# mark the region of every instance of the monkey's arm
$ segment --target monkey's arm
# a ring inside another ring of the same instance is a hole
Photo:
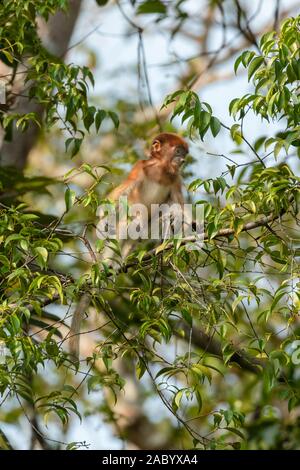
[[[125,181],[118,186],[108,195],[108,199],[113,202],[117,202],[119,198],[123,196],[127,196],[130,202],[133,191],[137,189],[141,184],[144,178],[144,167],[145,161],[138,161],[134,166]]]

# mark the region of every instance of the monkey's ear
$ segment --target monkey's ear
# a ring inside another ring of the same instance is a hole
[[[161,144],[159,140],[154,140],[151,147],[151,155],[155,154],[160,152],[161,148]]]

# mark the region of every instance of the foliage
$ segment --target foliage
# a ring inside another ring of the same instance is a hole
[[[14,410],[0,415],[2,421],[16,423],[20,414],[27,416],[29,410],[47,422],[59,423],[65,430],[72,415],[82,418],[80,403],[86,400],[84,393],[101,393],[101,403],[86,413],[98,413],[114,426],[121,438],[126,439],[128,430],[119,428],[118,411],[127,383],[139,381],[142,398],[147,400],[152,390],[178,424],[180,431],[166,418],[172,444],[205,449],[298,448],[299,375],[293,347],[300,336],[298,317],[300,297],[299,282],[298,200],[300,180],[289,161],[299,159],[299,33],[300,17],[285,19],[279,33],[269,32],[261,38],[259,52],[245,51],[235,61],[235,72],[242,65],[246,68],[253,92],[231,101],[228,113],[236,120],[231,126],[221,121],[194,90],[183,88],[167,96],[162,107],[172,107],[172,119],[180,116],[191,139],[206,138],[208,130],[221,146],[223,131],[231,136],[235,154],[248,156],[247,163],[236,163],[231,159],[225,171],[216,178],[194,179],[188,189],[196,204],[204,205],[205,237],[202,248],[190,251],[185,241],[168,243],[158,249],[147,243],[139,245],[118,269],[110,268],[100,257],[104,245],[95,239],[98,206],[105,202],[110,167],[85,163],[67,173],[62,180],[42,177],[31,179],[9,169],[1,169],[0,274],[1,317],[0,328],[0,348],[5,357],[0,363],[0,390],[3,402],[11,400]],[[87,132],[94,122],[98,130],[107,115],[118,125],[116,114],[88,105],[87,81],[94,81],[88,68],[64,64],[46,52],[37,36],[35,25],[37,14],[46,17],[66,2],[55,0],[45,2],[22,0],[15,12],[12,1],[7,0],[0,13],[1,53],[11,66],[24,54],[29,65],[26,74],[31,96],[46,107],[42,125],[47,127],[59,120],[58,107],[64,109],[63,127],[71,132],[65,143],[77,152],[85,132],[79,127],[82,121]],[[67,342],[73,307],[86,292],[90,297],[89,312],[94,312],[100,336],[94,337],[95,327],[86,322],[96,345],[80,363],[68,354]],[[271,138],[256,136],[250,141],[245,134],[245,123],[248,113],[279,124],[281,130]],[[65,207],[60,217],[49,216],[40,212],[30,203],[54,188],[59,192]],[[140,14],[158,14],[158,20],[169,11],[163,1],[131,2]],[[7,131],[13,121],[24,129],[33,116],[17,116],[4,110],[1,120]],[[120,101],[116,107],[121,120],[130,122],[132,109]],[[61,255],[79,255],[68,268],[61,261]],[[60,441],[63,448],[76,448],[86,444]],[[0,448],[9,448],[10,444],[1,430]],[[83,189],[78,183],[78,176],[85,176],[90,183]],[[74,230],[72,224],[83,220],[83,233]],[[132,150],[125,162],[136,160],[137,156]],[[55,314],[47,307],[54,304],[58,307]],[[138,131],[142,136],[145,129],[142,123]],[[273,438],[265,439],[268,429]],[[154,422],[152,429],[160,431]]]
[[[71,135],[66,141],[66,149],[71,148],[71,156],[76,155],[86,134],[94,123],[98,132],[102,122],[108,116],[117,127],[118,121],[114,112],[101,109],[97,109],[89,104],[88,97],[89,84],[94,85],[93,73],[85,66],[80,67],[72,64],[64,64],[61,58],[53,55],[44,47],[38,34],[37,26],[37,19],[41,17],[46,20],[59,9],[66,10],[68,4],[67,0],[51,0],[46,2],[42,1],[21,0],[17,2],[5,0],[0,11],[0,59],[13,69],[13,78],[17,72],[24,74],[27,96],[38,104],[43,105],[45,116],[43,123],[48,129],[59,121],[62,130],[66,131]],[[10,141],[13,137],[13,123],[24,132],[30,124],[41,126],[38,115],[34,112],[22,114],[15,112],[10,112],[4,107],[0,113],[0,122],[5,132],[6,139]],[[7,104],[12,105],[17,96],[7,87]],[[24,70],[17,69],[21,63]],[[83,123],[83,127],[79,124]]]

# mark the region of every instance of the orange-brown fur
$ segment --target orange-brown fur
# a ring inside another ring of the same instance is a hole
[[[175,134],[167,133],[162,133],[157,136],[152,143],[150,159],[140,161],[135,164],[125,181],[109,194],[109,199],[116,202],[122,196],[127,196],[129,204],[140,203],[146,205],[149,209],[151,204],[178,203],[183,205],[182,185],[179,172],[181,164],[185,156],[188,152],[188,145],[181,137]],[[72,321],[71,330],[70,352],[77,360],[79,355],[79,335],[81,322],[84,312],[88,307],[90,300],[89,294],[83,296],[74,313]],[[118,263],[114,263],[114,252],[109,246],[104,249],[103,260],[111,260],[111,266],[118,266]],[[127,255],[132,247],[131,240],[121,240],[120,242],[123,258]],[[176,149],[180,147],[182,151],[178,158],[176,156]]]
[[[108,196],[110,200],[117,201],[120,196],[127,195],[129,203],[144,203],[148,205],[150,201],[146,201],[144,196],[148,189],[151,193],[151,184],[156,187],[161,187],[161,197],[154,198],[153,203],[176,202],[183,203],[182,191],[181,188],[182,184],[179,172],[181,166],[176,160],[174,153],[179,146],[182,150],[183,159],[188,152],[188,145],[180,136],[170,133],[162,133],[155,138],[152,144],[150,159],[138,161],[134,166],[125,181],[120,185]]]

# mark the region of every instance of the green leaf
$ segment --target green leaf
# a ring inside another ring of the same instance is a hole
[[[76,138],[70,137],[72,138],[67,139],[65,145],[67,151],[69,147],[72,143],[71,158],[72,158],[77,154],[80,149],[83,139],[81,138]]]
[[[46,264],[48,257],[48,252],[46,248],[45,247],[37,246],[39,247],[35,247],[34,251],[38,256],[39,261],[40,261],[42,266],[44,266]]]
[[[244,440],[245,440],[245,437],[243,433],[239,430],[235,428],[229,427],[225,427],[224,429],[228,430],[230,432],[235,434]]]
[[[9,63],[13,63],[14,62],[14,58],[13,57],[7,50],[2,49],[1,51],[1,55],[2,54],[5,56]]]
[[[232,312],[234,313],[236,308],[238,305],[245,297],[244,295],[241,295],[236,298],[235,299],[232,304]]]
[[[0,450],[13,450],[13,449],[5,433],[0,429]]]
[[[234,116],[237,112],[239,108],[240,103],[240,99],[238,98],[236,98],[232,100],[229,105],[229,113]]]
[[[100,6],[104,6],[110,1],[108,0],[96,0],[96,3]]]
[[[167,10],[165,5],[159,0],[147,0],[139,6],[137,10],[137,14],[153,14],[157,13],[161,14],[165,14]]]
[[[108,110],[108,114],[111,119],[113,122],[116,129],[119,127],[119,120],[118,116],[115,112],[109,111]]]
[[[189,326],[192,327],[193,321],[193,319],[191,313],[185,308],[183,308],[181,312],[182,316]]]
[[[107,114],[108,113],[104,110],[99,110],[96,114],[95,119],[95,123],[96,131],[98,132],[104,119],[106,118]]]
[[[175,395],[172,402],[172,407],[175,412],[177,411],[179,407],[183,396],[184,390],[179,390]]]
[[[206,128],[209,124],[212,116],[211,115],[209,112],[203,110],[203,111],[200,112],[200,117],[199,130],[202,130]]]
[[[250,64],[248,70],[248,80],[249,82],[251,78],[258,69],[262,64],[264,62],[264,58],[261,56],[257,57],[255,57]]]
[[[136,372],[138,379],[141,379],[144,374],[146,371],[147,370],[145,365],[144,361],[140,360],[139,361],[136,367]]]
[[[242,61],[242,55],[240,55],[236,60],[234,64],[234,71],[236,75],[238,68]]]
[[[209,382],[211,382],[212,376],[211,372],[208,367],[205,366],[197,363],[198,364],[193,364],[191,367],[191,371],[198,375],[203,376],[203,375],[207,378]]]
[[[247,50],[248,51],[244,51],[241,56],[241,60],[244,67],[247,67],[255,55],[255,53],[256,52]]]
[[[156,378],[157,378],[162,375],[166,375],[172,371],[176,370],[175,369],[174,367],[166,367],[164,368],[163,368],[159,371],[158,372],[155,377]]]
[[[103,381],[101,377],[97,376],[90,376],[87,382],[88,393],[92,392],[90,391],[100,390],[103,384]]]
[[[59,349],[57,343],[53,340],[49,340],[51,341],[47,341],[45,346],[47,354],[51,357],[57,357],[59,353]]]
[[[75,191],[74,191],[69,188],[67,188],[67,190],[65,192],[65,199],[66,211],[69,211],[72,206],[73,206],[76,196],[76,195]]]
[[[290,398],[288,402],[288,411],[291,412],[293,408],[294,409],[297,405],[298,407],[299,402],[299,398],[298,400],[297,396],[294,396]]]
[[[286,293],[285,291],[277,291],[277,292],[274,297],[270,308],[271,312],[273,312],[276,306],[283,296],[287,294]]]
[[[211,131],[213,136],[216,137],[220,131],[221,127],[221,123],[220,123],[219,119],[213,116],[210,121],[210,125]]]
[[[165,250],[165,249],[168,245],[169,244],[169,240],[166,240],[155,249],[155,253],[156,255],[161,252]]]
[[[20,329],[21,325],[21,323],[17,315],[15,314],[14,314],[10,316],[10,321],[13,327],[15,333],[18,333]]]
[[[242,142],[241,127],[239,124],[235,124],[231,127],[230,132],[233,141],[234,140],[239,146]]]
[[[5,247],[12,241],[17,240],[21,240],[25,238],[22,235],[18,234],[13,234],[11,235],[10,235],[6,238],[5,243]]]
[[[284,144],[284,142],[282,141],[278,141],[275,146],[274,149],[274,156],[276,160]]]
[[[20,247],[25,251],[27,251],[29,246],[27,240],[23,239],[20,242]]]
[[[94,119],[95,111],[96,111],[95,107],[89,107],[85,115],[84,114],[83,122],[85,127],[88,132],[90,128],[94,121]]]
[[[239,442],[232,442],[230,445],[234,448],[232,449],[239,450],[241,449],[241,443]]]
[[[197,400],[198,406],[198,412],[199,414],[201,410],[203,405],[202,397],[200,391],[197,389],[196,388],[195,395]]]

